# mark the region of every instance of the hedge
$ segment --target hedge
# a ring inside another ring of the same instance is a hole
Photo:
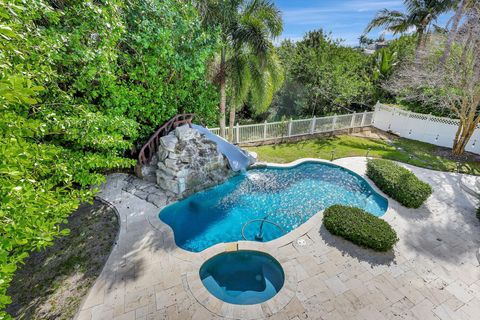
[[[430,185],[418,179],[413,173],[391,161],[382,159],[369,159],[367,165],[367,175],[382,191],[408,208],[419,208],[432,193],[432,189]]]
[[[323,222],[327,230],[334,234],[361,246],[384,252],[390,250],[398,240],[395,230],[385,221],[359,208],[340,205],[334,205],[324,211]]]

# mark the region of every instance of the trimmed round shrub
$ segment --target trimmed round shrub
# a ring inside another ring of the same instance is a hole
[[[334,234],[361,246],[384,252],[391,250],[398,240],[395,230],[385,221],[359,208],[340,205],[334,205],[324,211],[323,222],[327,230]]]
[[[375,184],[375,185],[385,193],[406,207],[411,208],[417,208],[421,206],[432,193],[432,189],[430,185],[417,178],[413,173],[408,170],[389,160],[379,159],[369,159],[367,163],[367,175]]]

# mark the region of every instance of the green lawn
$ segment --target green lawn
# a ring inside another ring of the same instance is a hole
[[[322,138],[311,140],[307,140],[299,142],[246,148],[257,153],[260,161],[280,163],[287,163],[302,158],[318,158],[332,160],[332,150],[334,159],[357,156],[365,156],[369,151],[369,156],[395,160],[421,167],[437,170],[446,171],[456,171],[456,162],[447,158],[436,155],[437,147],[433,145],[417,141],[400,138],[394,140],[390,143],[380,139],[364,138],[345,135],[341,136]],[[461,172],[480,175],[480,162],[461,162],[460,169]]]

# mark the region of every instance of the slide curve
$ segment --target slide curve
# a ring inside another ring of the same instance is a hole
[[[217,145],[218,151],[225,155],[228,160],[230,166],[233,171],[240,171],[246,169],[251,163],[249,155],[244,151],[221,137],[212,133],[207,128],[198,125],[192,124],[192,128],[196,129],[197,131],[206,136],[209,140],[214,141]]]

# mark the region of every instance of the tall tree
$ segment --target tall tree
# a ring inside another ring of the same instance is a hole
[[[360,51],[349,47],[343,46],[339,40],[333,40],[321,30],[315,30],[307,33],[301,41],[297,42],[295,55],[293,55],[290,70],[291,75],[297,83],[302,84],[303,115],[318,116],[332,114],[336,112],[349,112],[359,106],[372,104],[373,87],[369,76],[370,62],[371,58]]]
[[[440,61],[441,68],[443,67],[448,57],[449,57],[452,45],[458,31],[459,26],[462,18],[465,14],[469,12],[469,10],[473,8],[477,0],[457,0],[454,16],[452,18],[452,26],[449,31],[447,40],[444,52]]]
[[[227,81],[229,88],[229,123],[230,127],[229,138],[233,140],[233,129],[235,122],[235,116],[237,108],[241,107],[248,99],[256,112],[263,112],[268,108],[272,101],[274,93],[278,90],[283,80],[282,68],[271,39],[280,34],[282,29],[282,23],[280,13],[274,5],[266,1],[251,1],[242,6],[239,22],[235,27],[232,39],[233,44],[228,63],[229,76]]]
[[[226,66],[226,60],[227,50],[231,42],[231,35],[232,29],[235,24],[238,14],[238,7],[244,1],[240,0],[199,0],[193,2],[197,8],[201,16],[204,27],[209,28],[215,28],[220,30],[220,48],[218,68],[214,74],[214,81],[218,84],[219,88],[220,101],[219,106],[219,117],[220,135],[225,138],[225,129],[226,123],[225,119],[226,105],[226,77],[227,73]]]
[[[403,0],[406,7],[406,12],[403,12],[395,10],[384,9],[380,10],[371,22],[370,22],[365,30],[365,33],[369,33],[372,29],[381,27],[395,34],[404,33],[414,27],[418,36],[417,45],[417,50],[422,49],[424,45],[425,35],[430,25],[437,20],[440,15],[450,10],[456,1],[452,0]]]
[[[437,68],[441,58],[442,42],[435,39],[430,40],[420,56],[420,63],[410,63],[396,73],[387,87],[394,93],[405,100],[413,101],[430,105],[449,110],[459,118],[459,124],[453,146],[453,155],[462,155],[466,146],[480,122],[480,2],[468,9],[466,22],[461,27],[452,42],[450,54],[446,60],[443,68]]]
[[[271,100],[271,91],[276,88],[280,79],[274,71],[278,65],[273,44],[273,39],[282,33],[282,21],[280,12],[272,2],[267,0],[203,0],[195,2],[206,27],[212,27],[220,29],[221,35],[221,43],[218,56],[213,67],[213,76],[219,86],[220,100],[220,113],[219,120],[221,136],[225,137],[225,129],[226,123],[225,114],[227,101],[231,103],[230,108],[230,125],[233,126],[236,108],[251,95],[256,102],[263,101],[262,105]]]

